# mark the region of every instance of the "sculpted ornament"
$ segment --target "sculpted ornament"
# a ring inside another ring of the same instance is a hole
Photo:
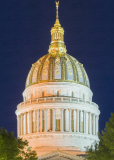
[[[50,54],[45,61],[43,68],[43,74],[46,75],[47,75],[48,71],[49,62]]]
[[[72,75],[72,65],[69,59],[66,57],[67,59],[67,61],[66,61],[68,69],[69,75]]]
[[[55,68],[56,74],[59,74],[60,72],[60,58],[58,56],[55,60]]]

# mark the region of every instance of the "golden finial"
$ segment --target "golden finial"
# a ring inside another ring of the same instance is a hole
[[[58,13],[59,1],[57,3],[55,0],[56,6],[56,19],[58,19]]]

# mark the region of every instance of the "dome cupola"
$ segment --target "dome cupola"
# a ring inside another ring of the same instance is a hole
[[[51,43],[49,47],[49,50],[48,50],[51,55],[56,56],[54,55],[59,54],[61,57],[63,54],[63,57],[66,52],[67,52],[66,47],[64,44],[64,30],[61,26],[60,21],[59,23],[58,12],[58,8],[59,2],[56,2],[56,20],[54,26],[53,28],[52,26],[51,33]]]
[[[64,30],[61,26],[60,22],[59,21],[58,12],[59,2],[56,2],[56,20],[54,25],[55,26],[51,28],[51,41],[48,52],[50,52],[41,58],[35,63],[33,64],[31,69],[27,77],[26,83],[26,87],[36,84],[46,82],[67,82],[76,83],[84,85],[88,87],[90,87],[89,82],[89,80],[85,70],[83,66],[77,59],[66,53],[67,52],[66,47],[64,43]]]

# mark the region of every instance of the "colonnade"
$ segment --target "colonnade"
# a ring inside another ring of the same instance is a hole
[[[97,136],[98,130],[98,121],[99,117],[93,113],[85,111],[86,110],[71,109],[67,109],[63,108],[59,109],[51,108],[53,109],[40,109],[34,110],[27,112],[23,113],[17,117],[18,132],[18,136],[22,136],[22,135],[35,133],[46,132],[50,132],[48,131],[54,132],[58,131],[57,128],[57,120],[59,121],[59,131],[64,132],[84,133],[88,134],[95,135]],[[57,119],[56,118],[56,110],[60,110],[60,119]],[[50,115],[47,114],[48,111],[50,111]],[[50,122],[49,123],[47,119],[49,119]],[[48,128],[47,126],[48,124]]]
[[[64,41],[63,38],[63,34],[60,32],[56,32],[52,34],[51,37],[51,41],[58,40]]]

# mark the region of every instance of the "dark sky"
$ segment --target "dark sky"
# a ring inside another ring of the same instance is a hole
[[[25,88],[25,83],[27,75],[30,69],[32,64],[36,62],[39,58],[48,53],[48,49],[50,42],[51,37],[50,35],[50,31],[54,24],[56,15],[55,0],[1,0],[0,3],[0,71],[0,126],[10,131],[14,131],[16,136],[17,122],[15,112],[17,105],[18,104],[23,101],[22,94]],[[59,11],[59,16],[60,22],[65,31],[65,42],[67,49],[67,53],[75,57],[78,61],[84,65],[90,81],[91,89],[93,93],[93,102],[97,103],[101,112],[99,125],[100,131],[104,129],[105,125],[105,122],[109,120],[111,112],[114,112],[114,43],[114,1],[112,0],[60,0]]]

